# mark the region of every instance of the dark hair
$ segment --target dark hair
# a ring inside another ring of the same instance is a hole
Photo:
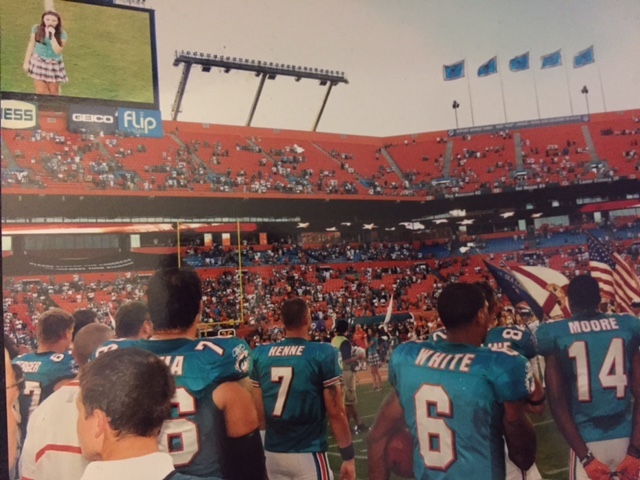
[[[106,325],[99,323],[92,323],[94,324],[87,325],[80,330],[74,341],[73,348],[76,360],[80,366],[86,365],[97,348],[107,341],[114,338],[114,331]]]
[[[150,437],[158,435],[164,421],[171,416],[171,399],[175,392],[175,382],[166,364],[158,357],[150,352],[134,348],[119,348],[103,353],[81,369],[80,378],[81,397],[87,416],[91,415],[96,409],[103,411],[108,418],[109,426],[119,435],[133,435],[141,437]]]
[[[132,338],[137,337],[145,321],[149,320],[149,313],[145,304],[140,301],[129,301],[124,304],[117,310],[115,318],[116,326],[115,330],[117,338]]]
[[[281,315],[285,328],[292,329],[297,329],[304,326],[306,322],[306,318],[309,313],[309,309],[305,301],[301,298],[292,298],[287,300],[282,304],[281,311]]]
[[[479,281],[472,284],[477,286],[481,289],[488,304],[488,308],[490,312],[494,309],[498,302],[495,291],[489,283],[485,281]]]
[[[147,291],[147,306],[155,331],[177,330],[182,331],[188,330],[193,324],[200,311],[200,305],[202,298],[202,290],[200,278],[194,270],[173,268],[157,270],[149,281]]]
[[[335,330],[337,334],[342,335],[348,331],[349,327],[347,320],[341,319],[337,321],[335,326]]]
[[[37,336],[39,343],[50,344],[55,343],[62,339],[68,330],[69,330],[74,326],[75,320],[73,316],[60,308],[55,308],[47,311],[38,318]]]
[[[570,304],[571,310],[597,310],[601,302],[601,296],[598,281],[589,275],[578,275],[570,281],[567,289],[567,293]]]
[[[465,283],[454,283],[446,286],[443,290],[438,298],[437,311],[445,327],[449,330],[453,330],[463,328],[471,323],[478,313],[485,305],[485,297],[481,288],[476,285]]]
[[[45,16],[50,15],[57,17],[58,21],[56,26],[54,35],[59,45],[62,41],[61,37],[62,31],[62,20],[60,15],[56,12],[51,10],[47,10],[42,14],[40,23],[35,34],[35,38],[36,42],[44,44],[46,37],[45,25],[44,20]]]
[[[73,316],[75,320],[73,335],[74,340],[79,330],[85,326],[94,323],[98,322],[98,314],[94,311],[90,309],[79,309],[74,312]]]

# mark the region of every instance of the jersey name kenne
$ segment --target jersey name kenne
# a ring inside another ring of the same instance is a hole
[[[289,346],[279,346],[271,347],[269,351],[268,356],[302,356],[305,349],[305,346],[295,345]]]

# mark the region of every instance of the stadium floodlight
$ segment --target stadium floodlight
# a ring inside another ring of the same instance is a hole
[[[194,64],[200,66],[203,72],[209,72],[219,68],[224,72],[229,74],[231,70],[242,70],[252,72],[261,79],[252,111],[246,125],[250,126],[253,113],[263,85],[262,81],[268,79],[273,80],[281,75],[293,77],[297,83],[304,79],[313,79],[318,81],[321,86],[329,85],[312,130],[316,130],[332,88],[341,83],[349,84],[343,72],[332,70],[315,68],[298,65],[263,61],[238,57],[232,57],[224,55],[180,50],[180,54],[176,49],[176,57],[173,62],[174,66],[184,66],[172,108],[172,120],[177,120],[191,68]]]
[[[585,95],[586,107],[587,111],[587,115],[591,114],[590,113],[589,107],[588,96],[589,91],[587,86],[585,85],[584,85],[581,90],[581,93]]]
[[[455,100],[454,99],[452,106],[455,115],[456,129],[458,128],[458,119],[457,110],[460,106],[460,104]]]

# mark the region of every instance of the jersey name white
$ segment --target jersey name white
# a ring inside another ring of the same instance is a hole
[[[420,351],[415,361],[415,365],[422,367],[429,360],[426,367],[443,370],[456,370],[463,372],[469,372],[469,369],[475,357],[475,354],[449,354],[441,352],[437,352],[431,349],[423,348]]]

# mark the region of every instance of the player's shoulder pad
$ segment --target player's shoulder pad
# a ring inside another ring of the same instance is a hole
[[[124,339],[112,339],[108,340],[95,350],[91,358],[92,360],[100,355],[109,351],[114,350],[120,348],[126,348],[134,346],[136,340]]]
[[[208,337],[194,340],[192,343],[194,351],[201,352],[198,357],[201,362],[206,363],[213,363],[220,364],[220,359],[225,364],[232,364],[234,370],[241,374],[248,373],[250,365],[250,349],[248,344],[243,340],[236,337]]]

